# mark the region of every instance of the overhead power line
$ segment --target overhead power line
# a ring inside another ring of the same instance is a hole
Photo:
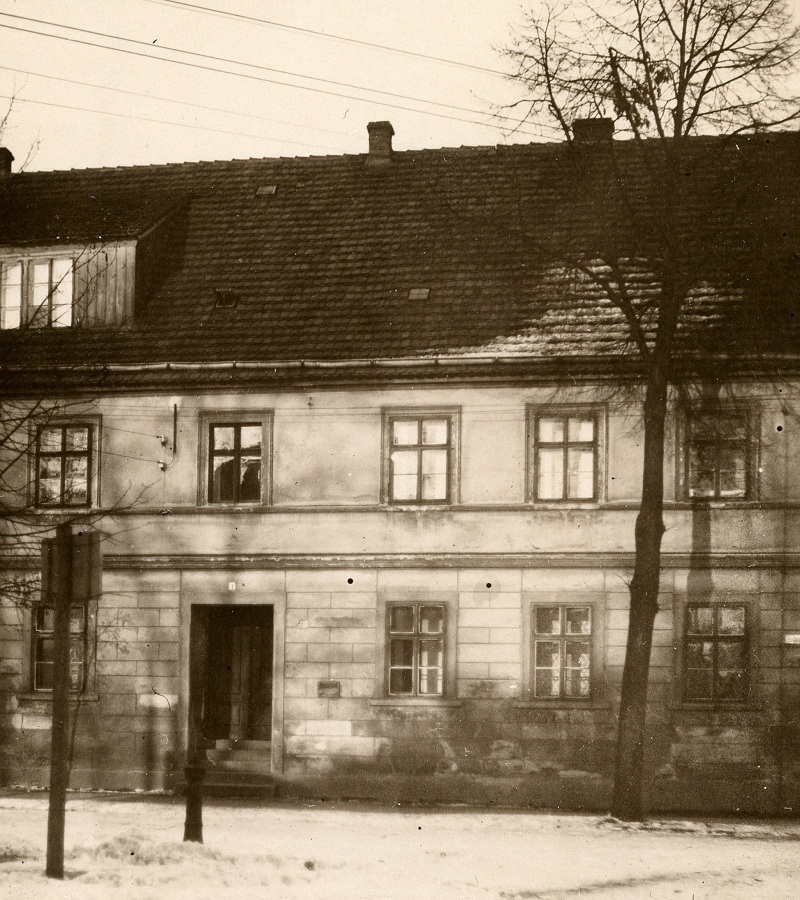
[[[260,25],[294,32],[383,51],[480,72],[505,78],[509,78],[509,73],[487,67],[410,50],[357,39],[256,17],[177,0],[144,0],[147,2],[186,9],[212,15],[249,22]]]
[[[4,24],[0,27],[22,32],[127,54],[221,73],[342,98],[360,102],[377,102],[368,98],[252,75],[154,55],[101,44],[91,41]],[[474,115],[487,115],[480,110],[384,91],[269,67],[214,55],[162,45],[158,45],[158,49],[213,61],[307,80],[413,102],[417,102]],[[57,28],[68,31],[145,47],[152,52],[154,45],[148,42],[64,24],[35,19],[10,13],[0,12],[3,17],[25,22]],[[504,130],[503,126],[410,107],[382,100],[382,105],[407,111]],[[534,133],[518,129],[519,133],[532,134]],[[516,120],[511,120],[514,125],[521,124]]]
[[[300,124],[266,117],[251,113],[241,112],[219,107],[204,105],[122,88],[56,76],[34,71],[0,65],[0,70],[81,86],[139,97],[207,111],[217,112],[277,124],[286,125],[290,127],[321,132],[351,138],[353,133]],[[310,144],[306,146],[317,146]]]
[[[14,103],[26,103],[76,111],[86,112],[144,122],[176,126],[196,130],[201,130],[226,135],[245,137],[259,140],[313,148],[340,153],[341,151],[333,147],[274,138],[256,134],[225,130],[212,127],[155,118],[148,116],[138,116],[131,114],[96,109],[83,106],[66,104],[47,101],[23,98],[17,95],[0,95],[0,99],[8,100]]]

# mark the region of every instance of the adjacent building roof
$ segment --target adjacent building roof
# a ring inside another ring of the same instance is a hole
[[[627,140],[584,145],[555,143],[288,159],[266,159],[11,175],[0,202],[0,249],[139,239],[170,213],[181,225],[162,279],[143,310],[123,327],[0,331],[0,384],[11,385],[22,366],[27,382],[61,366],[60,383],[144,386],[180,378],[197,384],[397,377],[471,377],[609,373],[637,365],[623,317],[608,301],[597,277],[615,277],[600,261],[619,258],[644,308],[659,295],[660,198],[652,186],[662,161],[657,143],[642,149]],[[760,360],[795,370],[800,359],[798,286],[800,282],[800,134],[786,133],[732,140],[697,138],[685,163],[686,192],[681,221],[688,237],[691,297],[681,324],[683,354],[710,360]]]

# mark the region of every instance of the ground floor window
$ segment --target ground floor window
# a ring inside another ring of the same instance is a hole
[[[55,611],[52,606],[40,605],[34,609],[32,661],[33,689],[39,691],[52,691],[54,683],[54,633]],[[69,670],[70,690],[75,691],[83,690],[86,673],[87,621],[87,608],[85,604],[73,604],[70,608],[69,631],[70,635],[69,656]]]
[[[549,605],[536,605],[532,611],[533,649],[533,696],[537,699],[572,698],[589,698],[591,691],[592,667],[592,608],[588,605],[553,604]]]
[[[683,700],[688,701],[743,701],[747,699],[749,685],[747,659],[747,610],[744,604],[715,604],[689,603],[685,609],[683,645]]]
[[[398,603],[387,606],[387,627],[388,695],[393,696],[444,696],[444,684],[445,606],[440,604],[422,603]]]

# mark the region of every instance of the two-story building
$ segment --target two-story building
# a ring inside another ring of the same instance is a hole
[[[371,123],[367,154],[14,174],[9,151],[0,149],[0,403],[25,413],[3,462],[4,509],[18,507],[14,528],[73,520],[103,533],[103,594],[73,609],[71,666],[75,713],[72,786],[117,789],[169,789],[183,780],[192,675],[211,784],[226,779],[300,794],[601,807],[609,801],[642,462],[640,365],[625,322],[596,276],[575,260],[603,259],[612,237],[641,305],[657,294],[658,276],[646,246],[660,217],[644,190],[640,149],[596,129],[573,143],[395,152],[389,123]],[[800,135],[786,133],[729,142],[698,137],[685,219],[698,251],[677,349],[684,362],[668,420],[662,588],[651,665],[647,754],[649,803],[659,809],[795,812],[800,804],[800,495],[798,229]],[[52,683],[52,610],[34,602],[4,602],[0,617],[0,780],[6,784],[46,784]],[[0,561],[9,577],[34,578],[39,559],[5,538]]]

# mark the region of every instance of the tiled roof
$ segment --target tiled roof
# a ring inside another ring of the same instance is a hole
[[[642,154],[629,141],[573,149],[558,143],[395,153],[388,164],[368,165],[365,156],[251,160],[14,175],[0,207],[0,246],[136,238],[173,209],[185,218],[185,233],[168,273],[148,303],[146,313],[122,330],[82,328],[0,333],[0,355],[8,366],[110,366],[105,379],[142,379],[130,368],[144,364],[260,363],[245,378],[269,378],[302,371],[306,380],[357,369],[289,369],[285,363],[299,360],[330,362],[438,359],[438,372],[449,358],[462,356],[530,360],[531,370],[601,371],[611,360],[636,362],[622,317],[574,262],[613,253],[621,257],[641,304],[657,296],[658,279],[651,264],[663,221],[648,186],[648,171],[660,164],[657,144]],[[691,297],[681,322],[682,350],[688,354],[779,359],[794,369],[799,361],[800,135],[789,133],[734,141],[696,138],[684,175],[688,188],[681,215],[692,277]],[[218,291],[237,298],[234,308],[216,308]],[[245,379],[243,366],[208,378]],[[386,371],[360,367],[358,380]],[[476,377],[479,368],[464,366],[460,377]],[[276,185],[275,195],[258,195],[258,187]]]

